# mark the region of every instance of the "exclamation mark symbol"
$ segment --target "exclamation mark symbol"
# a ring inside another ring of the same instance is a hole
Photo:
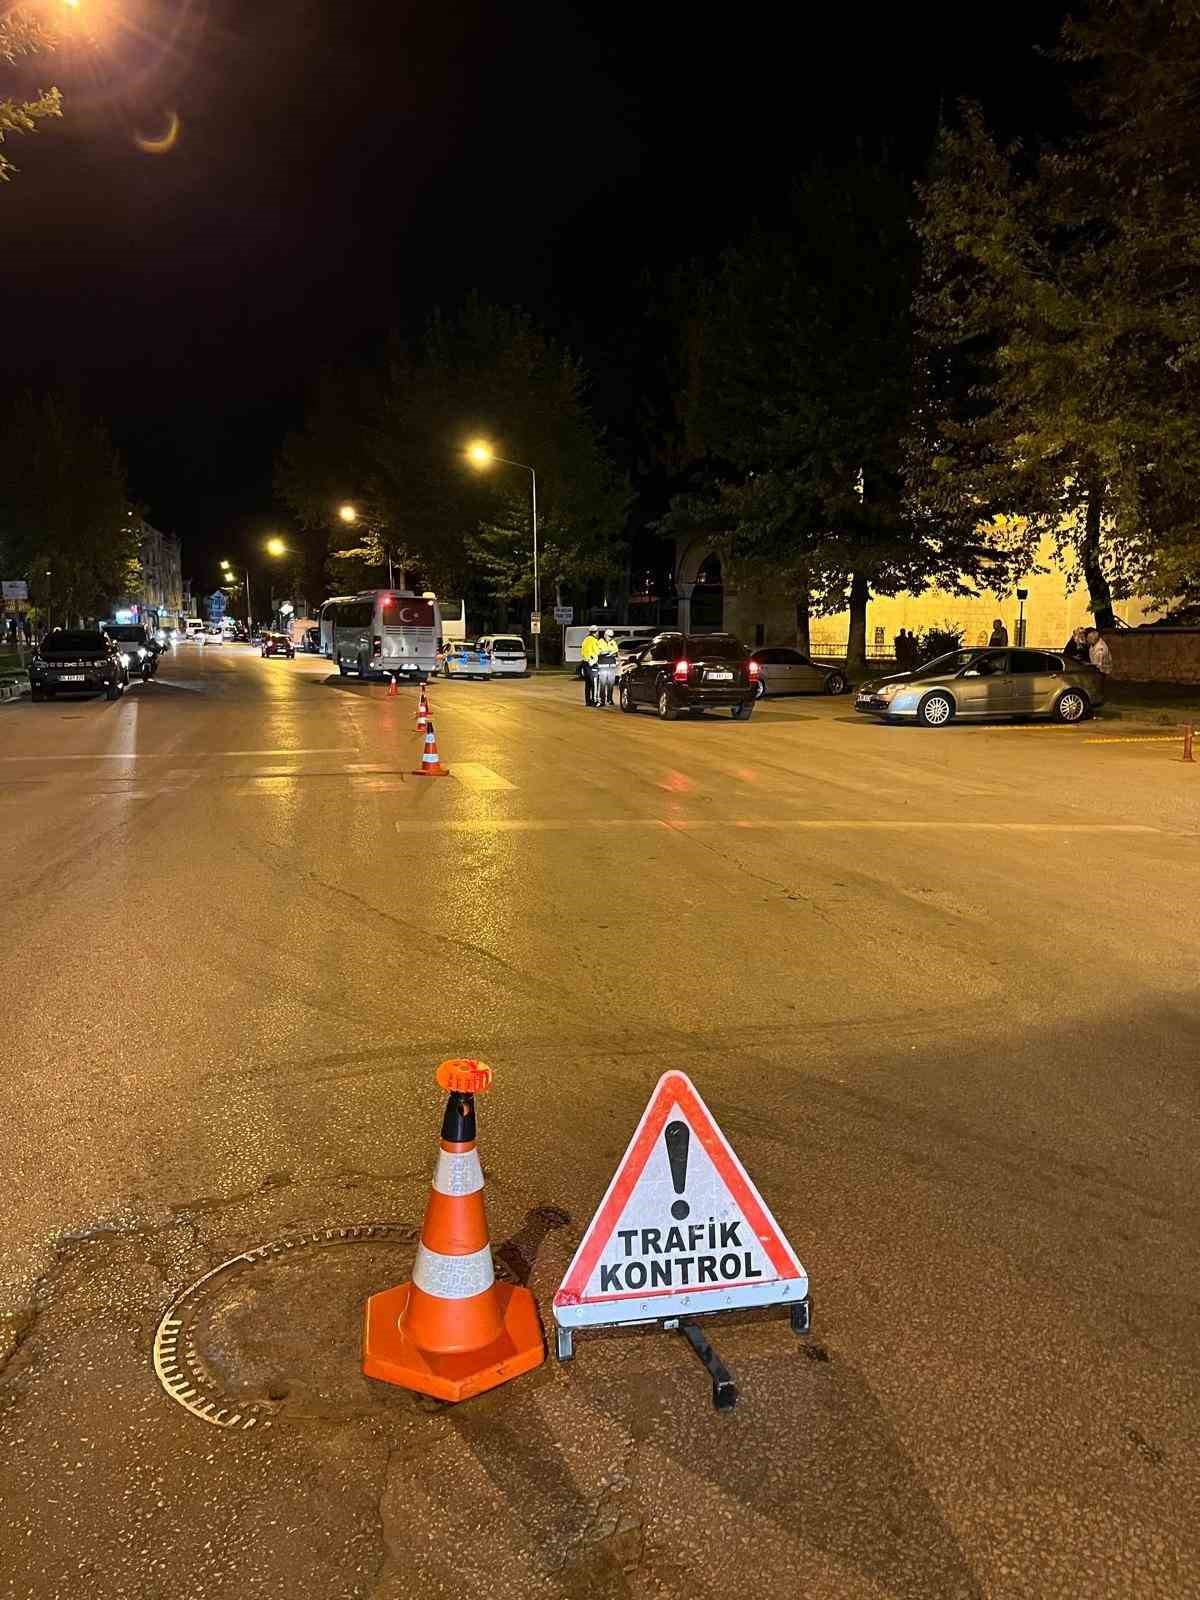
[[[673,1185],[676,1194],[682,1196],[685,1188],[690,1138],[690,1131],[686,1123],[676,1120],[667,1125],[664,1136]],[[689,1215],[690,1208],[686,1200],[679,1198],[671,1205],[671,1216],[679,1222]]]

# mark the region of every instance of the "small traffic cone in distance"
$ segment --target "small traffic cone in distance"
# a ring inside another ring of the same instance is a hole
[[[389,676],[389,684],[387,692],[387,697],[394,697],[398,695],[398,685],[396,676],[394,673]]]
[[[528,1289],[495,1281],[483,1194],[484,1180],[476,1147],[475,1094],[489,1088],[492,1074],[486,1063],[454,1059],[439,1066],[436,1081],[448,1092],[437,1163],[411,1280],[369,1297],[365,1307],[363,1374],[448,1401],[462,1400],[495,1387],[540,1365],[545,1360],[545,1345],[533,1295]]]
[[[416,728],[418,733],[425,733],[429,719],[429,709],[426,692],[426,686],[422,682],[417,713]]]
[[[413,775],[428,777],[450,776],[450,770],[440,763],[434,725],[431,718],[427,725],[420,767],[414,770]]]

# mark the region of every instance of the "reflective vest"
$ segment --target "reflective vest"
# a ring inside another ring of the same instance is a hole
[[[588,635],[583,640],[580,647],[581,658],[584,663],[594,664],[600,651],[601,641],[593,635]]]
[[[615,640],[601,639],[598,643],[598,652],[602,665],[613,665],[618,657],[618,646]]]

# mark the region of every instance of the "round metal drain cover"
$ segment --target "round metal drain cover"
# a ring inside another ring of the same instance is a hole
[[[161,1320],[153,1342],[154,1371],[168,1395],[195,1416],[221,1428],[262,1429],[283,1411],[296,1418],[347,1419],[377,1410],[379,1402],[361,1371],[362,1308],[367,1295],[403,1280],[410,1271],[420,1233],[417,1225],[375,1223],[319,1230],[261,1245],[220,1264],[179,1295]],[[508,1276],[501,1260],[496,1261],[497,1276]]]

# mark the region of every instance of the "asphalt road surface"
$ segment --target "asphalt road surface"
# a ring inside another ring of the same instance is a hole
[[[414,694],[329,676],[323,663],[191,646],[122,700],[0,706],[2,1244],[0,1258],[0,1597],[156,1600],[456,1596],[695,1600],[733,1592],[853,1600],[1013,1597],[1166,1600],[1200,1594],[1196,1160],[1200,773],[1162,733],[1125,722],[916,731],[857,720],[848,700],[767,702],[748,723],[588,711],[565,679],[432,686],[444,780],[415,780]],[[806,1341],[775,1316],[712,1332],[742,1394],[732,1415],[713,1411],[705,1372],[677,1333],[580,1339],[576,1356],[456,1408],[364,1380],[357,1371],[361,1298],[409,1273],[440,1122],[437,1062],[477,1054],[496,1069],[479,1121],[493,1242],[503,1271],[533,1288],[544,1312],[657,1079],[669,1067],[692,1076],[811,1275],[815,1327]],[[184,1300],[177,1336],[186,1394],[231,1426],[205,1421],[164,1392],[151,1361],[156,1327],[175,1298],[214,1267],[264,1245]]]

